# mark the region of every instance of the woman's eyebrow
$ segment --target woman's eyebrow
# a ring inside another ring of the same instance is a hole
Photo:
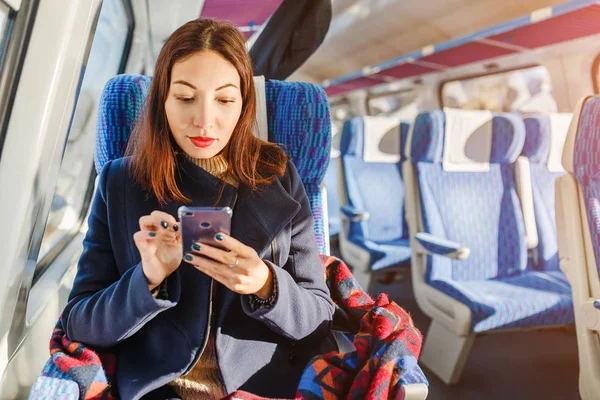
[[[195,90],[197,90],[197,88],[192,84],[184,80],[177,80],[172,83],[173,85],[177,84],[181,84],[189,87]]]
[[[229,84],[226,84],[217,88],[217,89],[214,90],[217,91],[218,91],[228,87],[232,87],[236,88],[238,87],[231,83],[227,83]]]
[[[197,87],[196,87],[192,84],[184,80],[177,80],[172,83],[173,85],[177,84],[181,84],[189,87],[195,90],[197,90]],[[215,91],[218,91],[224,89],[228,87],[232,87],[237,88],[237,86],[231,83],[227,83],[227,84],[221,86],[215,89]]]

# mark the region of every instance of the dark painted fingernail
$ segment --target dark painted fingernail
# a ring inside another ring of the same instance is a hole
[[[224,240],[224,239],[223,235],[219,233],[220,234],[216,234],[215,238],[220,241]]]
[[[195,243],[191,245],[192,249],[196,251],[200,251],[201,247],[197,244]]]
[[[176,233],[179,229],[179,228],[177,224],[175,224],[173,225],[173,229]]]
[[[156,233],[154,232],[149,232],[149,236],[151,237],[155,237],[156,235]]]
[[[189,255],[191,254],[186,254],[184,257],[185,260],[188,261],[193,261],[193,256]]]
[[[168,228],[168,224],[164,221],[162,221],[161,224],[162,227],[166,229]]]

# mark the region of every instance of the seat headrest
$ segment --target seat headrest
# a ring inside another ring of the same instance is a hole
[[[525,139],[524,122],[516,115],[505,113],[491,113],[486,111],[468,110],[451,110],[445,109],[422,113],[418,115],[415,121],[412,132],[408,139],[409,157],[413,162],[444,163],[444,169],[451,171],[483,171],[489,168],[489,164],[509,164],[514,163],[521,152]],[[452,126],[448,125],[451,116]],[[448,136],[450,143],[445,143]]]
[[[305,185],[310,182],[316,186],[320,185],[326,173],[330,157],[331,147],[331,125],[329,105],[327,96],[322,88],[313,84],[302,82],[292,82],[272,80],[268,80],[265,85],[266,93],[266,104],[268,127],[268,137],[270,142],[279,144],[294,164],[298,171]]]
[[[530,115],[524,118],[524,122],[526,131],[526,138],[522,153],[525,157],[529,158],[531,163],[542,164],[547,161],[550,148],[550,122],[547,115]]]
[[[572,118],[572,114],[568,113],[554,113],[550,114],[538,114],[528,115],[524,120],[526,135],[525,143],[522,154],[529,159],[532,164],[542,164],[546,163],[549,170],[553,172],[564,172],[561,163],[562,153],[570,122]]]
[[[95,154],[94,158],[96,170],[99,174],[103,166],[109,161],[123,156],[125,152],[129,138],[137,120],[143,109],[146,96],[150,88],[151,78],[143,75],[117,75],[107,82],[101,96],[97,120]]]
[[[580,99],[573,112],[573,116],[571,121],[563,149],[562,160],[562,165],[565,170],[570,173],[575,173],[575,166],[581,165],[582,159],[588,152],[585,146],[586,141],[595,138],[595,142],[600,142],[597,138],[600,137],[598,119],[600,116],[600,96],[587,96]]]
[[[146,96],[149,90],[152,78],[144,75],[118,75],[108,80],[102,93],[99,107],[96,137],[95,158],[95,169],[99,172],[107,161],[123,156],[131,133],[139,116],[143,110]],[[255,134],[263,140],[280,143],[277,137],[273,140],[269,139],[270,126],[272,122],[267,114],[267,96],[273,103],[270,108],[274,111],[273,115],[287,112],[295,107],[300,114],[304,113],[306,120],[305,132],[309,133],[320,132],[324,135],[330,135],[330,127],[325,131],[321,123],[311,126],[310,121],[329,121],[329,113],[326,100],[315,85],[293,82],[265,81],[263,76],[254,77],[257,102],[257,130]],[[317,140],[321,146],[324,139],[317,134],[307,135],[303,140]],[[296,151],[295,144],[289,148],[292,153]],[[280,100],[278,94],[283,92],[283,96]],[[274,132],[276,136],[280,136],[280,132]],[[290,123],[299,123],[294,119]],[[315,107],[310,110],[306,108]],[[325,141],[330,142],[330,138]],[[277,103],[276,107],[272,106]]]
[[[367,116],[363,117],[355,117],[345,122],[342,131],[340,149],[342,156],[347,155],[351,155],[360,157],[366,162],[389,163],[396,163],[400,161],[401,133],[402,126],[400,120],[394,117],[374,116]]]

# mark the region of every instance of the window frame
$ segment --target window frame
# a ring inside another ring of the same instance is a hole
[[[27,51],[40,0],[23,0],[18,11],[13,8],[5,1],[0,0],[5,5],[9,7],[12,18],[9,16],[5,33],[4,34],[9,36],[4,48],[0,50],[0,159],[2,154],[9,121],[19,82],[21,72]]]
[[[80,230],[84,222],[90,207],[94,193],[96,172],[92,161],[86,190],[84,196],[82,205],[76,222],[71,229],[62,236],[46,253],[42,258],[37,261],[33,278],[32,285],[34,285],[57,257],[70,243]],[[135,20],[131,0],[121,0],[124,7],[127,20],[127,34],[117,72],[117,74],[123,73],[126,67],[133,41],[135,29]],[[102,7],[100,7],[95,18],[93,34],[89,38],[87,53],[85,57],[85,66],[90,56],[89,55],[95,35]],[[72,118],[76,110],[80,89],[84,79],[85,71],[82,71],[71,118]],[[44,228],[42,235],[38,240],[41,245],[46,228],[47,221],[44,221]],[[62,150],[63,156],[66,149],[66,143]],[[47,220],[50,214],[44,216]],[[62,154],[61,156],[61,165],[62,163]]]

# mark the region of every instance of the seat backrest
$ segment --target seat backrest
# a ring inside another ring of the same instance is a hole
[[[593,304],[600,296],[600,228],[600,96],[589,96],[580,100],[573,112],[573,116],[563,150],[562,164],[567,174],[557,179],[556,201],[560,264],[567,277],[572,290],[579,358],[579,392],[582,399],[595,399],[600,391],[600,326],[598,316],[600,312]]]
[[[389,117],[356,117],[345,122],[341,135],[341,163],[344,180],[343,185],[347,204],[361,210],[369,213],[369,218],[353,228],[362,230],[351,234],[358,235],[377,243],[387,242],[408,237],[408,233],[404,219],[404,187],[399,166],[400,158],[400,120]]]
[[[320,187],[328,165],[331,141],[331,131],[329,107],[325,92],[316,85],[298,82],[267,81],[265,85],[267,117],[269,141],[279,144],[297,168],[309,198],[315,222],[315,234],[321,253],[325,254],[328,246],[324,231],[327,216],[323,214],[323,208]],[[139,75],[118,75],[107,82],[102,95],[100,104],[96,137],[95,164],[98,171],[110,160],[122,157],[128,140],[136,121],[144,106],[144,101],[150,85],[151,77]]]
[[[479,111],[448,110],[444,112],[439,110],[417,115],[410,139],[410,160],[414,164],[420,205],[420,220],[423,230],[436,236],[458,242],[470,249],[470,256],[465,260],[456,260],[442,257],[428,258],[425,280],[479,280],[517,275],[527,267],[527,252],[523,216],[516,188],[512,165],[521,152],[524,141],[524,124],[518,116],[507,114],[495,114]]]
[[[580,207],[586,207],[580,212],[588,218],[583,228],[584,243],[579,244],[585,249],[588,266],[588,283],[591,296],[595,298],[600,298],[600,253],[600,120],[600,95],[584,99],[580,112],[576,110],[565,144],[562,160],[562,164],[567,172],[574,175],[579,185],[581,198]],[[575,268],[581,268],[578,264]]]
[[[565,173],[561,163],[562,152],[571,116],[570,114],[537,114],[527,116],[524,120],[526,135],[525,143],[522,154],[528,159],[531,178],[531,192],[534,205],[534,209],[538,238],[538,263],[535,267],[540,269],[559,271],[558,244],[556,226],[555,203],[555,182],[557,178]]]

